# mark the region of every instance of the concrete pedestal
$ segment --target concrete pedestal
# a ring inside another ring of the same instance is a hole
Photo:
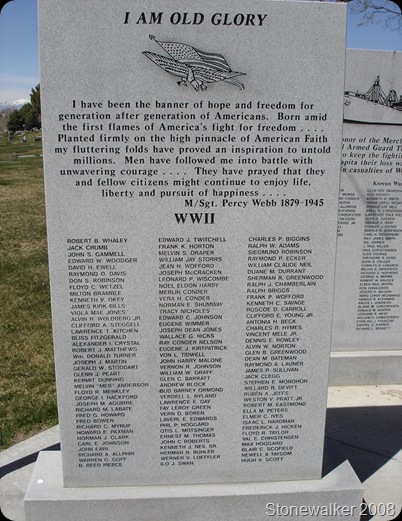
[[[81,518],[90,521],[192,521],[264,521],[271,519],[291,518],[295,520],[333,520],[341,518],[358,521],[360,517],[360,505],[363,495],[363,488],[349,463],[331,452],[325,451],[324,477],[320,480],[203,485],[67,488],[63,487],[60,452],[44,452],[40,454],[24,501],[27,521],[76,521]]]
[[[367,385],[398,384],[402,383],[402,350],[388,350],[366,351],[357,350],[353,351],[332,351],[330,361],[329,384],[334,386],[353,385]]]

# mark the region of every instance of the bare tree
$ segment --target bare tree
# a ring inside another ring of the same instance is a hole
[[[381,26],[390,30],[402,32],[402,15],[401,10],[402,0],[329,0],[319,0],[321,1],[332,2],[349,3],[351,11],[362,16],[362,21],[357,25],[364,26],[376,23]]]
[[[354,13],[362,15],[362,19],[359,25],[371,25],[376,23],[392,31],[398,31],[402,33],[402,15],[400,5],[402,1],[398,0],[398,4],[390,0],[334,0],[337,2],[345,1],[350,3],[350,10]]]
[[[402,17],[401,8],[394,2],[390,0],[350,0],[350,8],[352,12],[362,15],[362,20],[359,25],[369,25],[375,23],[377,23],[385,28],[396,31],[402,32]]]

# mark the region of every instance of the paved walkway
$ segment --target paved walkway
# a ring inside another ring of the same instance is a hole
[[[374,516],[366,515],[361,519],[376,521],[387,521],[397,516],[389,514],[389,509],[394,508],[399,513],[402,507],[402,385],[384,385],[380,386],[329,387],[327,423],[327,438],[337,441],[365,487],[365,501],[372,509]],[[0,501],[1,511],[5,517],[13,521],[25,521],[23,501],[38,450],[59,450],[59,428],[55,427],[16,445],[0,453]]]

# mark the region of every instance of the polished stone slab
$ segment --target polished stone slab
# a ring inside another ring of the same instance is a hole
[[[343,104],[346,4],[325,2],[211,1],[139,1],[129,7],[125,0],[90,4],[81,0],[39,0],[43,137],[52,312],[64,482],[65,487],[203,484],[321,479],[333,299]]]

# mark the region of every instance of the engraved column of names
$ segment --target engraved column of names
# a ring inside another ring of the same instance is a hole
[[[362,214],[358,210],[358,205],[361,198],[359,196],[356,192],[348,191],[341,188],[339,198],[338,223],[338,237],[343,237],[345,231],[344,228],[356,225],[357,220]]]
[[[150,385],[140,379],[136,358],[139,345],[138,335],[141,320],[139,315],[130,315],[126,303],[126,281],[129,271],[136,265],[137,259],[126,254],[124,248],[127,242],[127,238],[68,238],[67,242],[72,356],[77,442],[79,467],[120,467],[136,454],[134,450],[124,451],[124,447],[133,443],[132,413],[140,390]]]
[[[390,329],[391,324],[399,318],[400,294],[395,292],[393,287],[399,273],[398,250],[402,229],[402,209],[401,190],[397,188],[387,188],[371,188],[367,192],[364,233],[357,315],[356,330],[381,330]],[[392,183],[384,183],[389,186]]]
[[[248,253],[245,349],[245,371],[241,462],[246,463],[269,461],[280,461],[291,455],[301,433],[302,425],[295,420],[294,411],[296,407],[306,407],[304,393],[309,380],[304,369],[304,359],[307,352],[302,335],[304,325],[314,314],[308,310],[309,287],[317,285],[324,276],[313,272],[313,251],[309,236],[303,237],[249,237]]]
[[[195,237],[186,239],[179,237],[165,237],[159,239],[159,313],[160,385],[160,465],[194,465],[197,461],[219,459],[220,455],[216,441],[218,417],[216,407],[223,389],[220,385],[222,367],[225,363],[225,352],[228,348],[224,344],[222,326],[224,307],[220,289],[229,279],[223,268],[224,261],[219,248],[227,241],[221,237]]]

